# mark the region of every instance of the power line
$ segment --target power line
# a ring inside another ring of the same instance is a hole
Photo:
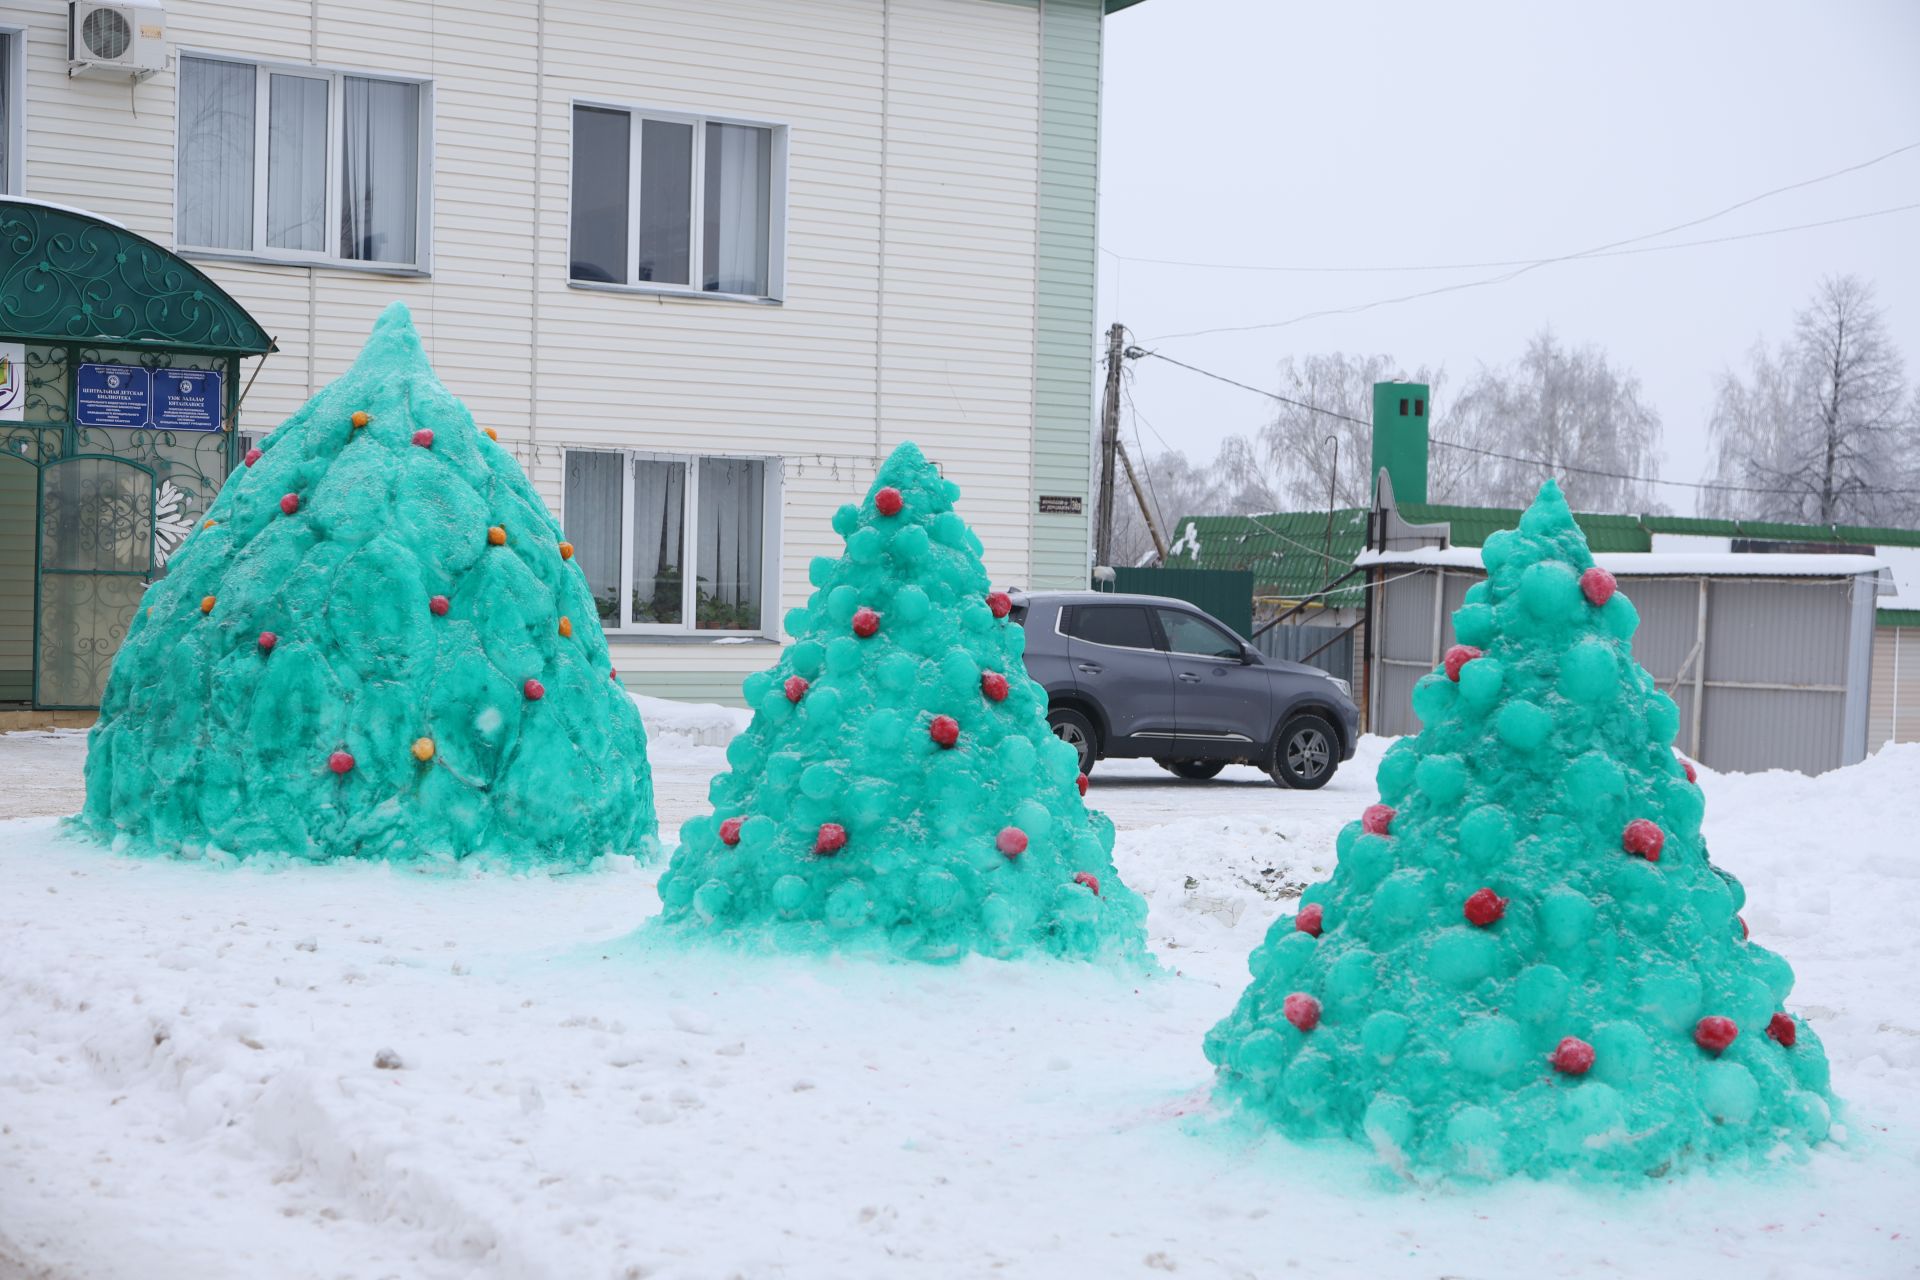
[[[1496,276],[1447,285],[1346,307],[1323,309],[1280,321],[1232,326],[1223,326],[1166,335],[1156,341],[1212,335],[1220,333],[1257,331],[1275,329],[1330,315],[1354,314],[1382,306],[1506,282],[1545,266],[1576,259],[1600,256],[1612,251],[1695,227],[1769,198],[1853,173],[1920,147],[1920,142],[1913,142],[1852,165],[1751,196],[1716,211],[1651,232],[1625,238],[1567,254],[1532,261]]]
[[[1920,209],[1920,202],[1849,215],[1742,233],[1663,244],[1577,254],[1559,258],[1490,260],[1466,263],[1393,266],[1338,266],[1272,265],[1206,262],[1140,257],[1120,254],[1103,246],[1101,251],[1125,262],[1188,268],[1295,274],[1388,274],[1434,272],[1520,266],[1538,266],[1560,261],[1611,258],[1730,243],[1866,220]]]
[[[1675,480],[1583,467],[1572,464],[1490,450],[1429,436],[1429,444],[1543,468],[1549,472],[1566,471],[1637,483],[1682,487],[1696,490],[1768,495],[1800,495],[1808,492],[1807,488],[1770,488]],[[1336,410],[1297,400],[1214,373],[1150,350],[1131,347],[1129,355],[1156,358],[1220,382],[1299,408],[1370,428],[1373,423]],[[1920,488],[1895,488],[1875,488],[1876,494],[1920,494]]]

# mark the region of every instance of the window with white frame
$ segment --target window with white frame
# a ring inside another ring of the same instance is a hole
[[[570,279],[579,282],[756,298],[778,298],[783,291],[783,230],[785,195],[786,128],[778,126],[577,103],[573,108]]]
[[[773,627],[776,550],[778,465],[763,458],[669,456],[645,453],[568,450],[565,457],[564,529],[588,582],[604,629],[639,633],[718,632],[769,634]]]
[[[179,60],[176,241],[178,248],[256,255],[284,261],[350,263],[416,268],[426,263],[427,144],[430,116],[427,85],[420,81],[184,55]]]
[[[15,96],[18,91],[19,69],[15,66],[19,48],[19,35],[9,31],[0,31],[0,194],[15,194],[19,186],[16,168],[19,163],[18,146],[19,106]]]

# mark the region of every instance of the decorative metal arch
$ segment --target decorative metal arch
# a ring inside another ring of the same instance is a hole
[[[240,304],[197,267],[157,244],[118,225],[79,210],[15,198],[0,198],[0,338],[55,343],[105,343],[125,347],[155,347],[235,356],[262,355],[275,349],[272,339]]]

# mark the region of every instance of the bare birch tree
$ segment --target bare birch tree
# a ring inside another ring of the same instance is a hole
[[[1903,524],[1920,520],[1920,469],[1920,407],[1910,398],[1901,358],[1889,339],[1871,287],[1852,275],[1826,278],[1796,319],[1794,336],[1773,351],[1760,342],[1750,351],[1746,374],[1723,373],[1709,427],[1713,457],[1709,481],[1750,491],[1708,490],[1701,503],[1705,514],[1823,524]]]

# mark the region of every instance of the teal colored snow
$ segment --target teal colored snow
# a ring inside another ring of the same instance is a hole
[[[1785,959],[1745,937],[1742,886],[1710,863],[1701,831],[1703,797],[1672,750],[1679,710],[1630,656],[1637,612],[1593,561],[1557,487],[1549,482],[1514,532],[1493,535],[1483,548],[1488,580],[1471,588],[1453,620],[1461,646],[1412,693],[1423,731],[1389,749],[1377,772],[1382,804],[1340,832],[1334,876],[1304,893],[1299,916],[1278,922],[1249,961],[1253,978],[1235,1010],[1205,1038],[1222,1093],[1296,1137],[1347,1135],[1402,1172],[1488,1178],[1517,1174],[1634,1181],[1806,1147],[1827,1136],[1832,1105],[1826,1056],[1815,1033],[1785,1010],[1794,975]]]
[[[729,770],[710,783],[712,814],[689,820],[660,887],[666,928],[753,946],[816,951],[867,951],[926,961],[947,961],[971,952],[1002,958],[1037,952],[1076,959],[1145,961],[1145,904],[1113,870],[1114,825],[1082,804],[1075,753],[1048,730],[1045,692],[1024,673],[1024,631],[989,587],[978,539],[952,507],[958,491],[908,442],[884,463],[865,502],[840,508],[833,519],[847,552],[812,561],[813,596],[786,618],[794,642],[771,671],[749,676],[743,689],[754,720],[728,747]]]
[[[210,855],[446,861],[474,858],[512,867],[575,867],[603,854],[645,854],[657,846],[643,724],[615,678],[587,581],[528,477],[433,374],[404,305],[384,312],[355,364],[270,435],[222,487],[207,516],[149,591],[112,669],[98,723],[90,734],[83,827],[133,848]]]

